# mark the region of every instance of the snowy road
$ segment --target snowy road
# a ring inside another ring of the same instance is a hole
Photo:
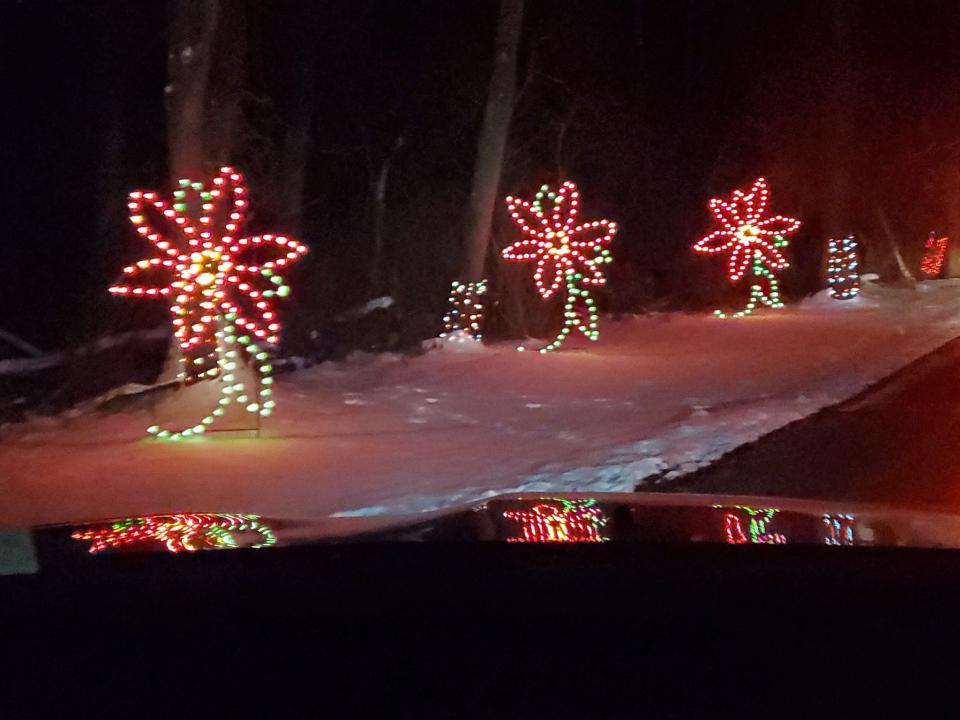
[[[327,364],[277,379],[278,412],[270,418],[261,440],[212,435],[176,444],[142,439],[149,418],[142,412],[85,415],[7,427],[0,442],[0,524],[40,523],[181,510],[232,511],[311,519],[420,512],[513,490],[628,491],[653,475],[670,479],[695,470],[743,443],[849,397],[960,334],[960,281],[926,282],[916,291],[868,286],[860,299],[842,304],[821,295],[783,311],[725,322],[706,315],[664,315],[603,322],[600,343],[548,356],[518,352],[506,345],[466,353],[444,348],[414,359],[386,356],[360,358],[346,364]]]

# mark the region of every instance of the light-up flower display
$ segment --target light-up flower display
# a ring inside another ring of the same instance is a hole
[[[280,235],[238,237],[243,225],[248,203],[241,175],[225,166],[206,188],[202,183],[183,180],[170,201],[149,190],[130,193],[128,205],[131,220],[139,233],[152,243],[158,253],[124,268],[124,281],[111,287],[109,292],[123,296],[170,299],[170,310],[181,357],[179,379],[186,385],[207,379],[222,383],[219,406],[197,423],[175,430],[150,427],[150,433],[175,439],[204,432],[231,402],[240,402],[248,412],[269,415],[274,405],[271,397],[269,354],[260,346],[278,344],[280,327],[273,304],[274,297],[285,297],[290,291],[278,271],[307,252],[304,245]],[[235,378],[235,372],[242,361],[254,363],[259,387],[249,388]]]
[[[733,316],[740,317],[751,313],[758,303],[775,308],[782,307],[775,273],[790,266],[782,252],[787,246],[786,236],[797,231],[801,224],[799,220],[780,215],[765,217],[769,196],[766,180],[761,177],[755,181],[748,193],[736,189],[728,202],[718,198],[711,199],[708,206],[720,228],[700,239],[693,247],[694,252],[709,254],[729,253],[727,269],[730,283],[737,283],[750,270],[753,277],[750,300],[746,308]],[[724,313],[717,311],[717,316],[726,317]]]
[[[604,265],[612,261],[608,246],[617,231],[617,224],[606,219],[578,223],[579,193],[574,182],[565,181],[556,193],[547,185],[542,186],[532,202],[510,196],[506,198],[506,204],[513,220],[525,236],[502,250],[502,258],[514,261],[535,261],[534,279],[538,292],[547,301],[563,286],[566,290],[563,328],[555,340],[540,351],[547,352],[556,349],[573,329],[579,329],[591,342],[599,339],[598,316],[588,288],[605,285]]]

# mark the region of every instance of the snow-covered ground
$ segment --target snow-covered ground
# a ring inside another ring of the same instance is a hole
[[[555,354],[519,353],[509,344],[461,352],[449,345],[412,359],[389,355],[359,356],[347,363],[323,365],[277,378],[277,413],[267,420],[261,439],[213,435],[174,444],[142,438],[149,420],[145,412],[91,414],[6,427],[0,445],[0,524],[56,522],[178,510],[233,511],[311,519],[423,512],[508,491],[628,491],[654,476],[669,480],[769,431],[846,398],[960,334],[960,281],[925,282],[915,291],[867,285],[858,300],[837,303],[822,294],[782,311],[769,311],[741,320],[719,320],[707,315],[668,314],[602,322],[600,343],[576,345]]]

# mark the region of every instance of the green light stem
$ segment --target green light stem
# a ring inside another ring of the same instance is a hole
[[[216,405],[203,417],[195,423],[175,429],[153,425],[146,430],[159,439],[176,441],[205,433],[207,428],[212,425],[231,403],[241,403],[248,413],[269,416],[274,405],[272,398],[272,366],[264,359],[268,356],[257,344],[252,342],[245,336],[238,338],[233,334],[228,334],[232,327],[222,315],[217,320],[216,342],[218,365],[221,371],[218,376],[206,381],[220,383],[221,393]],[[236,382],[233,373],[225,366],[234,364],[242,359],[244,351],[250,356],[247,361],[255,366],[259,382],[254,390],[246,388],[243,383]]]
[[[559,348],[573,330],[577,329],[589,340],[594,342],[599,338],[598,323],[598,316],[594,300],[582,282],[582,275],[572,270],[568,269],[565,276],[566,282],[566,298],[564,308],[564,324],[556,338],[549,344],[538,351],[542,353],[551,352]]]
[[[745,308],[735,313],[729,314],[719,310],[713,311],[717,318],[744,317],[753,313],[759,304],[771,308],[778,309],[784,306],[780,299],[779,292],[779,284],[773,273],[764,265],[762,251],[755,249],[751,269],[753,280],[751,287],[749,300]]]

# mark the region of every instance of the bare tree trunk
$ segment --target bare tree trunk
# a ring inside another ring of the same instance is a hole
[[[295,74],[288,115],[289,120],[282,141],[278,183],[280,190],[279,204],[285,229],[295,237],[301,237],[303,229],[304,184],[307,167],[307,154],[311,138],[316,78],[314,73],[318,54],[318,44],[313,33],[314,26],[308,14],[316,10],[309,4],[298,5],[290,15],[287,27],[287,40],[294,49]]]
[[[856,58],[851,43],[854,36],[853,31],[856,25],[855,8],[852,4],[840,2],[833,5],[832,31],[831,80],[827,90],[827,111],[821,119],[825,126],[826,142],[830,155],[829,175],[824,187],[824,225],[828,237],[841,238],[851,231],[849,227],[852,167],[854,160],[852,149],[857,147],[855,140],[855,119],[859,98]]]
[[[123,106],[120,93],[117,89],[109,88],[104,95],[98,118],[99,156],[97,184],[100,191],[96,236],[89,242],[87,272],[96,277],[110,277],[113,270],[108,264],[112,258],[106,244],[115,237],[118,230],[126,230],[129,224],[125,208],[116,202],[116,198],[122,198],[128,190],[123,177],[126,128],[122,111]],[[83,313],[84,336],[99,335],[104,332],[103,317],[97,317],[101,313]],[[92,288],[100,295],[101,289],[98,285]],[[91,300],[87,307],[98,307]],[[143,312],[134,308],[133,313]]]
[[[246,37],[246,16],[244,3],[234,2],[229,5],[229,12],[220,13],[215,30],[208,72],[207,91],[208,98],[206,114],[204,160],[218,165],[233,164],[237,137],[241,129],[241,97],[245,81]]]
[[[373,241],[370,284],[375,294],[380,288],[382,278],[383,256],[384,247],[383,234],[386,206],[386,193],[392,157],[388,155],[382,162],[376,180],[373,184],[372,193],[373,198],[372,227]]]
[[[566,170],[566,164],[564,161],[564,144],[566,137],[577,111],[576,103],[571,105],[561,122],[558,131],[555,146],[555,162],[557,169],[557,178],[556,182],[558,187],[567,179]]]
[[[389,176],[394,156],[404,146],[404,138],[401,133],[396,139],[392,147],[381,162],[376,178],[372,183],[371,192],[373,202],[372,211],[372,229],[373,241],[370,278],[371,293],[375,295],[382,292],[391,293],[393,288],[385,287],[385,279],[383,270],[385,265],[385,254],[384,231],[386,212],[386,199]]]
[[[207,156],[208,106],[209,102],[208,91],[214,43],[220,16],[220,0],[174,0],[170,25],[168,56],[168,83],[165,88],[168,154],[168,170],[171,187],[176,187],[180,178],[202,179]],[[164,364],[156,384],[168,384],[176,381],[180,368],[180,352],[172,337]]]
[[[168,168],[172,183],[183,177],[201,177],[206,156],[205,139],[206,135],[209,75],[214,38],[220,15],[220,0],[174,0],[168,58],[168,84],[165,89],[168,142]]]
[[[495,43],[493,70],[488,89],[467,213],[465,234],[466,258],[462,280],[477,281],[483,278],[485,261],[489,250],[492,219],[501,177],[505,146],[515,102],[517,58],[525,0],[501,0]]]
[[[916,279],[905,262],[885,213],[882,208],[877,207],[879,221],[897,265],[901,278],[902,283],[911,287],[916,286]]]
[[[165,88],[168,142],[168,170],[173,187],[181,177],[206,182],[214,165],[232,164],[241,117],[240,101],[243,89],[246,48],[246,18],[242,2],[231,3],[227,13],[219,0],[173,0],[169,39],[168,84]],[[171,339],[169,350],[157,384],[174,385],[177,391],[159,399],[153,407],[155,419],[165,426],[168,418],[177,418],[176,424],[182,426],[184,407],[215,407],[219,390],[213,383],[198,382],[187,385],[181,382],[180,372],[184,361],[175,340]],[[251,416],[235,403],[225,417],[239,428],[250,429]],[[241,363],[234,373],[248,387],[255,387],[257,374],[253,363]],[[196,194],[191,194],[188,203],[200,204]],[[223,331],[223,323],[218,319],[218,330]],[[187,209],[196,212],[198,206]]]
[[[294,237],[302,237],[303,221],[304,188],[312,113],[308,104],[304,104],[292,119],[292,123],[288,128],[283,140],[281,155],[279,184],[281,188],[279,201],[282,205],[282,215],[284,228]]]

